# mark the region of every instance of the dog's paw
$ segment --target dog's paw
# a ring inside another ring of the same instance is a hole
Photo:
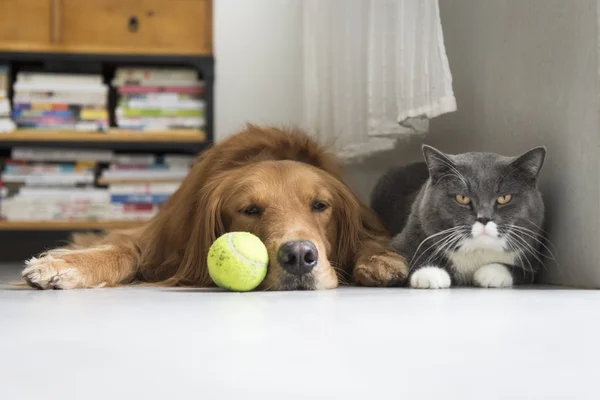
[[[494,288],[511,287],[513,283],[513,278],[508,268],[503,265],[492,263],[479,268],[474,274],[473,281],[475,285],[484,288]]]
[[[408,271],[408,267],[405,259],[398,254],[390,252],[377,254],[370,257],[363,261],[358,263],[354,271],[354,277],[357,283],[363,286],[382,287],[400,284],[406,278]]]
[[[38,258],[33,258],[25,262],[26,267],[22,272],[22,278],[31,286],[38,289],[71,289],[83,287],[83,278],[76,268],[72,267],[65,260],[49,255]]]
[[[451,287],[451,278],[447,271],[441,268],[433,266],[427,266],[419,269],[412,274],[410,278],[410,285],[412,288],[425,289],[443,289]]]

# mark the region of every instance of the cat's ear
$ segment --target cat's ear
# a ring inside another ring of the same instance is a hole
[[[446,175],[455,171],[455,167],[454,163],[447,155],[433,147],[427,145],[423,145],[422,149],[425,161],[428,167],[431,180],[435,183],[442,177]]]
[[[539,173],[543,165],[546,153],[545,147],[537,147],[517,157],[511,162],[511,166],[512,166],[523,173],[528,177],[536,181],[539,175]]]

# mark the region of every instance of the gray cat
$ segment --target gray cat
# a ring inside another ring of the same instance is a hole
[[[481,287],[508,287],[516,283],[532,282],[541,265],[540,252],[542,227],[544,222],[544,203],[537,186],[538,176],[547,151],[543,147],[535,148],[518,157],[506,157],[490,153],[467,153],[456,155],[445,154],[429,146],[422,146],[426,163],[418,163],[389,170],[378,182],[371,196],[371,205],[394,237],[392,246],[410,262],[409,285],[414,288],[447,288],[453,285],[475,285]]]

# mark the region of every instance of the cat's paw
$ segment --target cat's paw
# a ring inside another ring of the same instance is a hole
[[[378,287],[382,287],[391,286],[399,284],[406,278],[408,271],[408,267],[405,259],[398,254],[389,252],[379,254],[375,254],[364,260],[360,261],[355,268],[354,275],[356,282],[363,286]]]
[[[484,288],[494,288],[511,287],[513,283],[513,278],[510,272],[506,266],[500,264],[492,263],[479,268],[474,274],[473,279],[475,285]]]
[[[419,269],[412,274],[410,280],[410,285],[412,288],[425,289],[443,289],[451,287],[451,278],[447,271],[441,268],[433,266],[427,266]]]

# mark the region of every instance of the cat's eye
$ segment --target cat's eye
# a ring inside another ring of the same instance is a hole
[[[455,196],[457,202],[462,205],[468,205],[471,203],[471,199],[467,196],[459,194]]]
[[[252,204],[242,209],[241,211],[244,215],[254,217],[261,217],[264,211],[263,209],[256,205]]]
[[[311,205],[311,210],[314,212],[322,212],[326,210],[329,206],[328,204],[322,201],[318,200],[315,200]]]
[[[508,194],[507,194],[497,198],[497,203],[500,205],[504,205],[508,203],[512,200],[512,195]]]

